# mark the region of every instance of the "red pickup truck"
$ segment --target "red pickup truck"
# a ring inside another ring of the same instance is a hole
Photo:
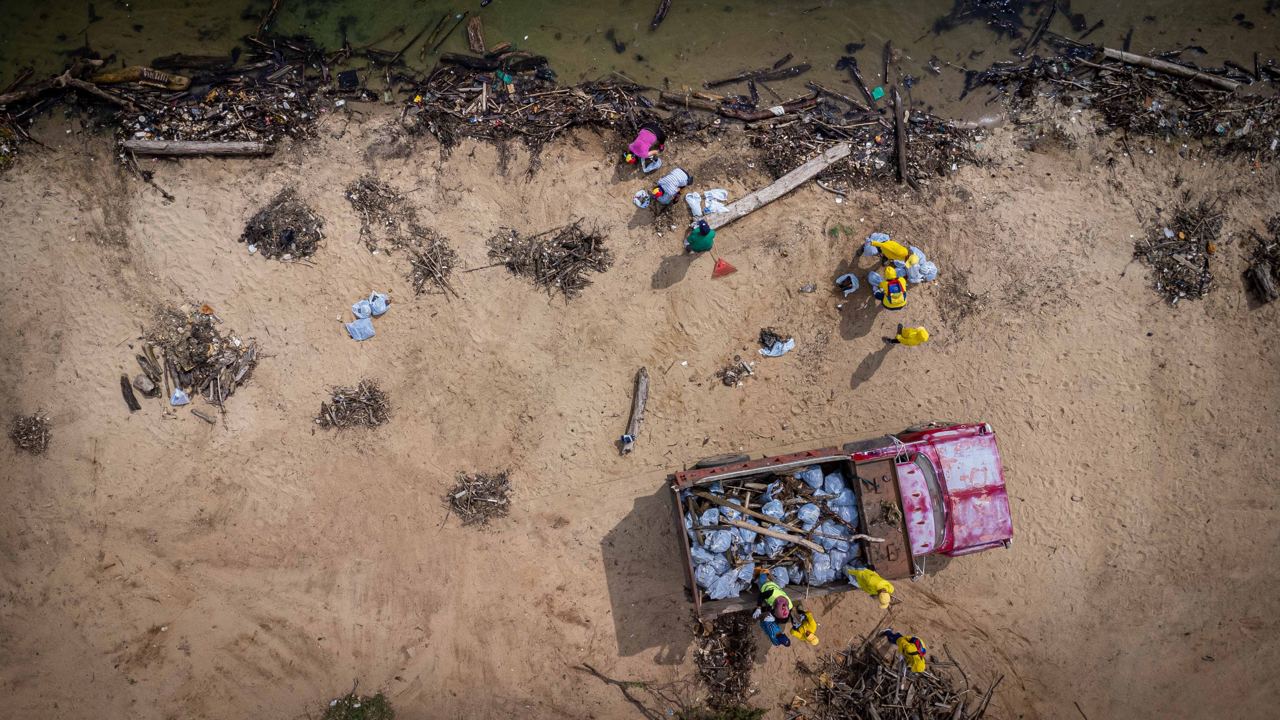
[[[701,460],[694,468],[673,474],[670,482],[690,591],[699,616],[710,617],[751,606],[753,599],[750,587],[738,596],[711,601],[695,582],[688,519],[694,497],[708,498],[707,488],[755,482],[753,487],[765,487],[760,482],[819,466],[824,473],[841,473],[856,497],[856,532],[880,538],[885,542],[855,541],[866,564],[888,579],[912,578],[924,572],[926,560],[932,556],[955,557],[1011,544],[1012,520],[995,433],[989,424],[952,424],[932,423],[897,434],[799,453],[750,460],[747,456],[723,456]],[[807,590],[810,597],[851,589],[841,568],[833,581]]]

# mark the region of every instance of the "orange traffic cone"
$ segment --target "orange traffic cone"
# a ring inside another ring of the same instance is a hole
[[[718,278],[726,276],[737,271],[738,269],[722,258],[717,258],[713,267],[712,278]]]

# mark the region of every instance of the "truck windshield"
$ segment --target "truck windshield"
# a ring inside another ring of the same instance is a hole
[[[946,528],[942,493],[934,467],[930,459],[924,453],[915,453],[914,462],[924,475],[928,489],[933,517],[935,532],[935,539],[934,548],[942,547],[945,540]]]

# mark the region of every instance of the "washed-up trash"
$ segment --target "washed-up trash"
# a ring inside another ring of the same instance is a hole
[[[188,404],[190,401],[188,394],[180,388],[174,388],[170,400],[171,406],[180,406]]]
[[[759,351],[760,354],[767,357],[779,357],[785,354],[795,348],[795,342],[793,338],[789,338],[785,341],[778,341],[768,348],[761,348]]]
[[[652,197],[647,191],[639,190],[633,195],[633,202],[638,208],[645,209],[649,207],[652,199]]]
[[[847,297],[857,291],[859,287],[859,282],[855,273],[847,273],[836,278],[836,285],[841,288],[843,297]]]
[[[367,317],[363,318],[359,318],[353,322],[345,324],[345,327],[351,338],[357,341],[362,341],[371,338],[375,335],[374,327],[370,318]]]

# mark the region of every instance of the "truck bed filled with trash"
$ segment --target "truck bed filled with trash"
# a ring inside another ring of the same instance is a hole
[[[754,591],[752,580],[757,571],[767,572],[780,586],[803,586],[802,594],[820,595],[853,587],[847,568],[871,566],[890,576],[908,576],[913,572],[900,520],[886,539],[865,534],[869,519],[862,516],[877,511],[864,503],[884,503],[879,492],[873,500],[861,492],[857,471],[849,455],[834,451],[824,456],[815,452],[809,461],[747,470],[685,482],[678,477],[672,486],[684,530],[687,568],[698,613],[709,616],[750,606]],[[886,542],[894,547],[898,560],[907,555],[906,562],[889,569],[877,567]],[[892,498],[902,516],[894,491],[882,494]],[[871,543],[879,544],[874,553],[868,549]]]

